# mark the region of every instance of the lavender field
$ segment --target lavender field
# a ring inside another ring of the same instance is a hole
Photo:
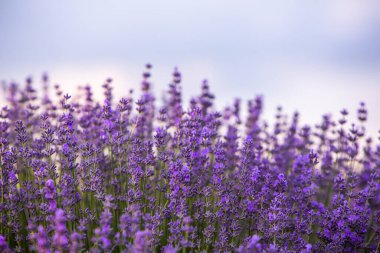
[[[111,78],[103,84],[104,101],[94,101],[91,86],[86,86],[77,94],[66,94],[63,87],[51,85],[46,75],[40,83],[34,84],[30,78],[22,85],[12,83],[6,87],[7,103],[2,105],[0,124],[1,197],[0,208],[0,252],[237,252],[380,252],[380,147],[378,139],[369,137],[364,130],[368,112],[363,102],[354,113],[342,109],[339,119],[323,116],[319,125],[300,125],[298,114],[285,115],[279,107],[272,125],[261,118],[264,98],[256,97],[244,104],[238,100],[220,112],[215,109],[214,103],[216,99],[206,80],[202,83],[199,94],[188,103],[181,98],[181,74],[176,68],[163,101],[158,103],[151,88],[151,65],[147,64],[141,81],[141,96],[131,94],[117,102],[114,98]],[[356,122],[347,122],[348,113],[356,116]]]

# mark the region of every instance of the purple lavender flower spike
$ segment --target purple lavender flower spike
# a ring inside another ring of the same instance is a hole
[[[50,245],[50,241],[47,233],[42,225],[40,225],[39,227],[38,225],[37,242],[37,251],[43,253],[49,253],[51,252]]]
[[[69,251],[70,253],[74,253],[81,252],[82,246],[82,239],[80,234],[75,231],[70,235],[70,246]]]
[[[54,181],[51,179],[50,179],[46,181],[44,190],[45,194],[45,197],[48,202],[48,211],[52,213],[54,213],[55,212],[57,207],[56,200],[56,191]]]
[[[12,251],[9,247],[9,246],[6,239],[1,235],[0,236],[0,252],[9,253],[13,252]]]
[[[55,252],[61,252],[66,250],[68,246],[68,239],[67,234],[66,221],[65,212],[61,209],[57,209],[55,213],[54,221],[55,223],[53,241]]]
[[[135,240],[133,248],[133,252],[138,253],[147,253],[151,252],[151,247],[150,242],[152,234],[151,231],[147,230],[142,230],[144,231],[138,231],[135,235]]]

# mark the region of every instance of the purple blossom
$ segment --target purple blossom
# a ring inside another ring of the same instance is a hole
[[[51,179],[50,179],[46,181],[44,190],[45,194],[45,197],[48,202],[48,211],[52,213],[54,213],[57,207],[56,200],[56,191],[54,181]]]
[[[68,246],[67,230],[66,225],[66,221],[65,212],[61,209],[57,209],[55,213],[54,222],[55,223],[54,230],[53,243],[55,251],[56,252],[61,252],[66,250]]]
[[[5,238],[1,235],[0,236],[0,251],[6,253],[11,253],[12,251],[9,247],[9,246]]]
[[[145,231],[138,231],[135,236],[134,246],[133,247],[133,251],[137,253],[147,253],[151,252],[151,249],[150,242],[152,234],[151,231],[147,230],[143,230]]]
[[[38,226],[37,239],[37,251],[43,253],[49,253],[51,252],[50,247],[50,240],[47,233],[44,228],[42,225]]]
[[[337,120],[329,114],[323,115],[319,124],[301,125],[299,112],[288,115],[279,106],[273,120],[263,118],[264,99],[260,95],[248,101],[246,110],[239,98],[232,100],[229,106],[221,108],[207,80],[202,82],[199,94],[191,98],[188,105],[184,102],[181,85],[182,75],[178,68],[174,69],[169,87],[161,103],[157,103],[152,89],[154,81],[152,65],[147,64],[142,76],[139,97],[131,90],[115,103],[112,78],[106,79],[102,85],[104,98],[98,99],[94,96],[91,84],[80,88],[78,94],[66,94],[62,85],[54,85],[54,96],[48,92],[51,79],[44,75],[42,79],[42,90],[34,88],[32,79],[28,78],[23,86],[11,82],[4,90],[9,102],[0,106],[0,241],[0,252],[157,252],[375,252],[380,249],[380,144],[378,139],[370,137],[366,129],[368,112],[364,103],[359,104],[356,121],[351,121],[346,110],[341,110]]]

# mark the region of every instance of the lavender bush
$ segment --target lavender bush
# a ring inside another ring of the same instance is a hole
[[[263,103],[261,96],[249,101],[247,113],[241,113],[241,104],[239,100],[222,112],[214,111],[214,98],[206,81],[202,85],[200,95],[192,99],[188,107],[183,106],[181,94],[181,74],[175,69],[172,82],[161,106],[157,107],[151,88],[150,75],[151,65],[147,64],[143,77],[140,98],[135,101],[131,94],[117,102],[113,100],[111,78],[103,84],[105,99],[102,104],[93,100],[91,86],[86,86],[76,98],[64,94],[58,85],[54,86],[56,97],[49,96],[49,81],[46,75],[43,79],[41,92],[36,92],[28,78],[24,87],[14,84],[7,86],[8,106],[2,107],[0,123],[1,198],[0,211],[0,252],[241,252],[378,252],[380,247],[380,145],[366,136],[364,125],[368,112],[363,102],[357,111],[358,123],[347,123],[347,110],[341,110],[341,118],[336,121],[329,116],[324,116],[321,123],[315,127],[299,125],[299,116],[296,112],[290,119],[279,108],[272,127],[261,118]]]

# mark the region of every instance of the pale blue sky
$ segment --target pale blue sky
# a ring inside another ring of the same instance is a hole
[[[380,127],[380,10],[380,0],[308,0],[246,1],[240,0],[164,1],[105,1],[83,0],[59,1],[37,0],[30,1],[6,0],[0,2],[0,80],[12,80],[21,81],[29,74],[37,78],[44,71],[48,71],[53,81],[65,85],[68,91],[73,92],[76,85],[90,82],[97,88],[107,76],[115,78],[115,89],[118,94],[125,94],[129,88],[137,88],[144,63],[151,62],[154,66],[153,78],[157,95],[168,85],[173,66],[178,66],[183,73],[186,98],[197,93],[201,80],[208,77],[212,89],[217,96],[218,106],[230,104],[234,97],[251,98],[256,94],[263,94],[265,99],[265,115],[272,118],[276,105],[281,104],[288,113],[298,108],[303,122],[315,123],[323,113],[330,112],[336,115],[343,106],[353,113],[360,101],[364,100],[369,106],[369,127],[373,133]]]

